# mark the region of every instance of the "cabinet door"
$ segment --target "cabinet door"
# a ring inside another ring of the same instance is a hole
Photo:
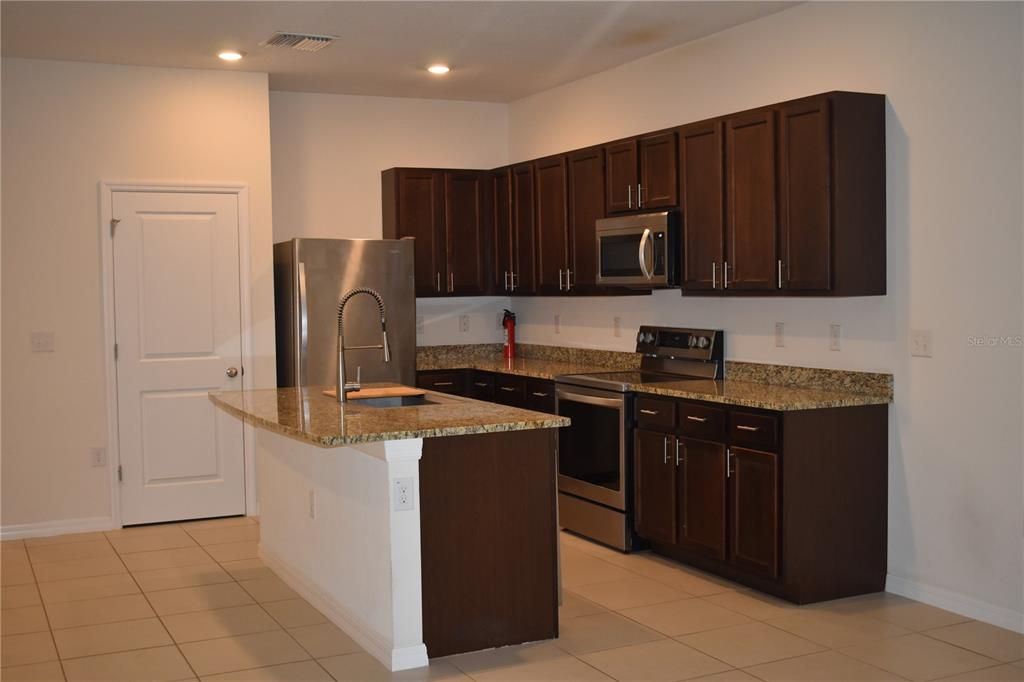
[[[467,370],[452,370],[424,371],[417,373],[417,385],[421,388],[434,391],[462,396],[466,394]]]
[[[570,154],[568,161],[568,181],[570,260],[568,283],[568,290],[586,292],[596,290],[597,262],[596,239],[596,220],[605,217],[605,175],[604,150],[600,146]]]
[[[677,443],[676,457],[679,495],[679,539],[682,544],[718,559],[724,559],[726,555],[726,527],[727,505],[726,474],[726,448],[724,444],[682,437]]]
[[[639,143],[640,153],[640,175],[637,190],[637,207],[643,209],[651,209],[677,206],[678,202],[677,161],[677,144],[675,131],[641,138]]]
[[[739,115],[726,120],[727,244],[727,288],[741,290],[776,289],[776,175],[774,113],[771,109]]]
[[[520,376],[500,374],[495,375],[495,402],[515,407],[524,407],[526,402],[526,379]]]
[[[673,436],[640,428],[636,432],[635,455],[635,519],[636,531],[640,536],[655,542],[673,544],[677,541],[676,528],[677,507],[676,498],[676,482],[674,472],[674,454],[675,440]]]
[[[512,215],[513,249],[513,294],[534,294],[536,285],[534,256],[535,236],[535,213],[534,168],[532,164],[523,164],[513,168],[512,177],[513,211]]]
[[[637,209],[637,201],[636,192],[639,179],[638,174],[637,141],[635,139],[612,144],[605,145],[606,165],[606,207],[607,213],[613,213]]]
[[[492,290],[496,292],[511,292],[511,274],[513,270],[512,189],[512,175],[509,167],[491,172],[490,179],[491,184],[492,234],[493,255],[492,268]]]
[[[483,295],[487,287],[484,240],[486,227],[485,212],[485,182],[483,174],[473,171],[447,171],[444,175],[446,252],[447,272],[443,287],[448,293],[458,295]]]
[[[566,191],[566,160],[564,155],[536,161],[535,166],[536,194],[536,285],[538,293],[559,294],[564,291],[565,272],[568,268],[567,210]]]
[[[467,395],[472,398],[485,401],[493,401],[495,396],[495,379],[493,374],[473,369],[470,373],[470,381],[467,390]]]
[[[434,296],[443,295],[445,291],[442,280],[445,274],[444,213],[443,180],[442,173],[430,170],[402,169],[397,172],[397,222],[396,229],[398,238],[415,237],[414,262],[415,291],[417,296]]]
[[[722,271],[725,249],[725,238],[722,123],[717,121],[684,126],[679,133],[679,153],[682,229],[682,289],[687,290],[707,290],[722,288]]]
[[[556,403],[554,382],[549,380],[531,378],[526,381],[526,405],[527,409],[553,414],[556,414]]]
[[[771,453],[733,447],[730,451],[730,474],[731,522],[730,553],[732,563],[746,570],[774,578],[778,576],[779,548],[779,478],[778,455]]]
[[[830,112],[827,98],[783,107],[780,111],[780,203],[778,280],[780,289],[828,291],[831,285],[831,187]]]

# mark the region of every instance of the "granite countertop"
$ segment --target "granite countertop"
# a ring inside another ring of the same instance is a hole
[[[353,400],[343,405],[322,393],[324,387],[305,387],[223,392],[211,392],[208,397],[215,405],[255,426],[327,448],[368,442],[476,434],[562,427],[570,423],[568,418],[428,391],[426,397],[432,404],[390,408],[370,407]]]
[[[788,411],[887,404],[892,402],[891,393],[875,392],[861,392],[845,389],[849,384],[845,377],[855,373],[820,370],[837,375],[826,383],[836,385],[835,389],[820,385],[808,386],[744,380],[683,380],[671,382],[630,384],[629,391],[777,411]],[[456,369],[473,369],[545,379],[554,379],[557,375],[615,371],[623,368],[552,359],[530,358],[516,358],[508,361],[499,356],[475,356],[461,357],[453,352],[436,356],[418,366],[417,370]],[[765,365],[763,376],[770,379],[774,366]],[[747,370],[746,376],[760,376]]]

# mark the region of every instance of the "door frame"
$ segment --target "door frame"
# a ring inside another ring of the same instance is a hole
[[[102,300],[104,324],[104,365],[106,383],[107,439],[107,461],[112,525],[122,528],[121,493],[117,472],[120,461],[116,368],[113,352],[115,337],[113,246],[110,230],[114,192],[227,194],[236,196],[238,205],[238,229],[242,367],[252,370],[254,366],[251,296],[251,263],[249,197],[247,184],[232,182],[196,182],[180,181],[100,180],[99,185],[99,234],[102,258]],[[255,429],[247,423],[243,423],[243,451],[245,510],[247,516],[258,514],[255,469]],[[242,389],[248,389],[243,370]]]

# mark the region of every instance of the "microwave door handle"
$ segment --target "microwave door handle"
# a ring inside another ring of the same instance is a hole
[[[639,251],[638,256],[640,269],[645,278],[649,280],[652,279],[652,274],[648,269],[646,257],[647,250],[647,246],[651,233],[650,229],[645,229],[639,243]]]

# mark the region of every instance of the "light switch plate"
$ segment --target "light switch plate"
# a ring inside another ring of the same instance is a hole
[[[561,331],[560,326],[560,318],[561,318],[560,314],[554,314],[554,333],[559,335]]]
[[[841,325],[834,323],[830,324],[829,333],[829,351],[841,351]]]
[[[924,357],[929,358],[933,356],[932,334],[931,330],[919,330],[915,329],[911,331],[910,343],[911,345],[911,356],[916,357]]]
[[[468,333],[470,328],[470,319],[469,315],[459,315],[459,329],[461,333]]]
[[[55,348],[55,334],[51,331],[35,331],[31,333],[31,348],[32,352],[54,352]]]

